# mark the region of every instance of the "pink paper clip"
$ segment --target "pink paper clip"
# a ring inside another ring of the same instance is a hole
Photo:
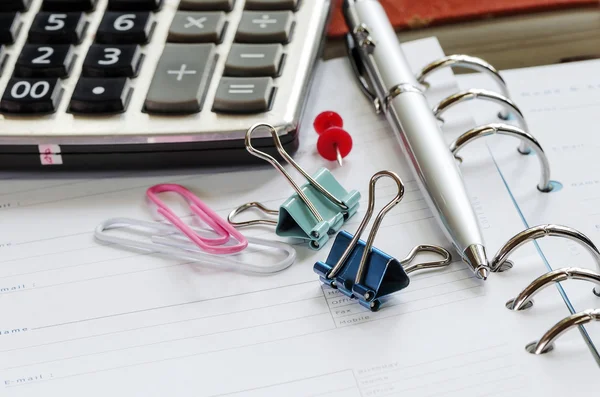
[[[240,252],[246,248],[248,244],[247,239],[238,231],[225,220],[221,218],[195,195],[183,186],[175,184],[159,184],[149,188],[146,193],[148,198],[157,206],[157,211],[190,239],[196,245],[201,249],[209,253],[216,254],[228,254]],[[166,205],[163,201],[158,198],[158,194],[163,192],[173,192],[177,193],[185,199],[190,207],[191,211],[206,223],[220,237],[216,238],[208,238],[199,236],[192,228],[185,223],[170,209]],[[238,243],[234,245],[222,245],[228,242],[233,237]]]

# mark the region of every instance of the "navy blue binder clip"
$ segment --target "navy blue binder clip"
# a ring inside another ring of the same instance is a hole
[[[400,261],[373,246],[374,239],[384,216],[403,199],[404,187],[398,175],[389,171],[380,171],[370,179],[368,209],[354,237],[346,231],[342,231],[337,235],[332,248],[325,262],[317,262],[314,266],[314,271],[319,275],[322,282],[338,290],[348,297],[357,299],[361,305],[373,311],[377,311],[381,304],[381,298],[405,288],[410,284],[409,274],[417,270],[445,267],[451,263],[451,254],[446,249],[431,245],[420,245],[412,249],[406,259]],[[377,180],[385,176],[389,177],[395,181],[398,186],[398,194],[379,213],[374,222],[366,243],[359,239],[373,214],[375,186]],[[443,260],[408,265],[419,253],[424,251],[437,253],[442,256]]]

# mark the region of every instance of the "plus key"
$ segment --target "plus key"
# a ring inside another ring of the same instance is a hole
[[[166,44],[158,64],[144,104],[145,112],[160,114],[187,114],[200,112],[202,105],[202,101],[210,79],[210,73],[216,58],[214,44],[194,44],[190,45],[176,44]]]

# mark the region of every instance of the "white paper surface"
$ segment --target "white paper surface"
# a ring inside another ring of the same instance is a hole
[[[315,262],[326,258],[333,240],[317,253],[297,244],[299,260],[290,269],[272,276],[254,276],[225,272],[155,255],[143,255],[94,242],[92,232],[98,223],[108,218],[123,216],[152,220],[143,192],[155,183],[182,183],[223,216],[242,203],[256,200],[275,208],[293,191],[269,164],[259,168],[231,170],[196,170],[184,172],[63,177],[41,174],[22,177],[6,175],[0,186],[0,394],[4,396],[79,395],[202,396],[242,395],[255,396],[374,396],[397,395],[424,396],[540,396],[589,392],[598,369],[581,336],[575,332],[563,336],[555,353],[537,357],[526,353],[523,346],[539,337],[552,324],[569,313],[559,294],[549,289],[537,295],[535,312],[512,313],[503,304],[545,269],[533,247],[525,247],[515,256],[522,265],[507,275],[492,275],[487,282],[478,281],[460,261],[441,272],[413,273],[409,287],[393,295],[375,314],[322,285],[312,269]],[[376,116],[356,85],[346,60],[334,60],[320,66],[303,123],[302,145],[295,159],[311,173],[325,164],[347,189],[359,189],[363,196],[358,214],[343,228],[354,233],[366,207],[368,180],[381,169],[395,170],[407,185],[404,200],[386,216],[374,245],[401,260],[413,246],[424,243],[450,246],[426,207],[384,119]],[[465,180],[477,211],[490,254],[524,227],[490,158],[475,146],[465,149]],[[341,168],[321,159],[314,148],[318,136],[311,128],[313,118],[325,109],[340,112],[356,146]],[[415,69],[442,55],[436,40],[424,40],[404,46]],[[450,71],[433,75],[432,102],[455,89]],[[395,194],[389,179],[377,184],[376,210]],[[465,116],[447,122],[448,135],[470,120]],[[248,234],[275,237],[272,228],[245,230]],[[190,211],[178,204],[177,212],[185,217]],[[574,385],[564,379],[582,378]]]

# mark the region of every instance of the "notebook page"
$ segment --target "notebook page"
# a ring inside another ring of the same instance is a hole
[[[257,277],[222,271],[156,255],[143,255],[94,242],[91,231],[104,219],[120,216],[153,219],[144,199],[145,189],[155,183],[181,183],[223,216],[241,203],[258,200],[274,208],[292,192],[288,185],[269,165],[252,169],[113,175],[92,179],[31,175],[26,182],[7,179],[2,182],[0,221],[0,283],[10,289],[0,294],[3,330],[0,340],[0,385],[5,396],[74,395],[214,396],[221,395],[325,396],[394,395],[407,391],[411,396],[465,396],[526,394],[542,396],[553,390],[587,391],[585,384],[568,386],[556,381],[561,374],[584,373],[591,367],[578,336],[566,335],[573,345],[570,355],[537,357],[525,353],[523,346],[538,336],[549,320],[568,313],[557,294],[542,292],[537,309],[542,315],[534,317],[508,312],[503,303],[517,292],[516,284],[534,276],[537,262],[516,272],[511,279],[496,277],[484,283],[475,279],[462,263],[455,262],[446,271],[413,274],[409,288],[392,296],[377,313],[371,313],[322,285],[312,270],[314,263],[325,258],[333,241],[317,253],[297,244],[298,260],[290,269],[275,275]],[[302,145],[296,159],[311,172],[327,165],[345,187],[360,189],[363,196],[359,213],[344,227],[353,233],[365,211],[369,176],[382,169],[396,170],[406,184],[405,200],[386,216],[374,245],[401,259],[414,245],[423,243],[449,245],[426,207],[385,121],[375,116],[352,79],[351,69],[344,60],[335,60],[320,66],[306,114]],[[476,200],[486,239],[491,251],[522,227],[501,181],[491,164],[483,163],[478,174],[466,175],[470,195]],[[315,154],[316,134],[309,129],[315,115],[326,108],[341,112],[356,145],[343,168],[336,168]],[[415,68],[443,55],[435,39],[406,44],[406,51]],[[377,186],[377,210],[396,193],[385,178]],[[440,89],[453,89],[450,73],[438,73],[431,82]],[[247,230],[248,234],[273,238],[272,229]],[[525,249],[519,257],[525,264],[534,257],[534,251]],[[190,212],[181,205],[176,212],[186,217]]]
[[[513,98],[525,116],[531,132],[540,142],[545,150],[551,166],[552,178],[562,184],[561,190],[547,194],[535,192],[533,184],[538,178],[539,167],[534,156],[513,156],[514,140],[503,137],[494,137],[489,140],[489,145],[526,220],[531,225],[554,223],[572,227],[584,233],[597,244],[600,240],[600,221],[598,207],[600,164],[598,160],[599,137],[594,128],[600,120],[598,113],[600,85],[600,80],[597,76],[598,60],[575,63],[505,71],[501,73],[506,80]],[[598,270],[598,266],[590,255],[578,244],[565,239],[547,238],[538,241],[552,269],[571,266]],[[591,293],[593,285],[582,281],[568,281],[561,283],[575,312],[600,307],[600,299]],[[494,108],[482,103],[473,102],[470,106],[478,122],[482,124],[493,120]],[[460,87],[494,88],[487,78],[480,75],[459,77]],[[596,348],[600,347],[600,329],[595,323],[586,327]]]

